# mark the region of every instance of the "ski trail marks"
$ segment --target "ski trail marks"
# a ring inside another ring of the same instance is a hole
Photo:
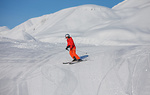
[[[78,82],[76,77],[75,77],[73,72],[69,70],[63,68],[57,67],[59,66],[49,65],[48,64],[46,65],[42,68],[42,72],[43,76],[57,86],[56,87],[56,88],[53,95],[72,95],[74,91],[77,86],[77,84]]]

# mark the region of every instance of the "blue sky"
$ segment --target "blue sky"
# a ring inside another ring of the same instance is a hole
[[[59,11],[59,10],[71,7],[87,4],[94,4],[111,8],[120,2],[125,1],[123,0],[0,0],[0,26],[6,26],[11,29],[20,24],[31,18],[38,17],[47,14],[53,13]]]

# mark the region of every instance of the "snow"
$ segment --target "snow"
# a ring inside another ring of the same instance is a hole
[[[120,9],[133,8],[140,8],[145,7],[150,5],[150,1],[148,0],[124,0],[124,1],[120,3],[113,7],[113,9]]]
[[[0,26],[0,36],[6,34],[7,32],[7,31],[11,30],[6,26]]]
[[[36,39],[43,42],[56,43],[64,43],[64,34],[69,33],[73,36],[77,43],[83,44],[104,45],[135,45],[142,44],[146,45],[150,43],[149,34],[149,30],[150,30],[149,26],[150,22],[149,17],[150,16],[149,11],[150,10],[149,6],[142,7],[136,8],[135,7],[126,9],[127,8],[121,9],[120,10],[120,6],[116,7],[112,9],[96,5],[83,5],[81,6],[73,7],[61,10],[57,12],[52,14],[48,14],[40,17],[34,18],[32,18],[21,24],[8,32],[8,33],[2,36],[13,39],[26,40],[25,38],[27,38],[30,34],[30,41],[31,39],[31,35],[33,39]],[[29,34],[25,37],[26,35],[23,34]],[[21,35],[19,36],[16,35]]]
[[[132,92],[132,95],[149,95],[144,93],[149,93],[150,83],[149,85],[150,73],[149,63],[150,47],[148,46],[119,46],[121,47],[115,46],[96,46],[78,45],[77,50],[83,51],[77,53],[81,56],[85,54],[86,51],[89,55],[88,61],[87,61],[72,65],[65,65],[61,63],[71,60],[69,56],[67,51],[64,51],[64,44],[55,44],[35,42],[21,42],[11,41],[4,39],[1,42],[1,58],[0,62],[1,72],[0,81],[1,86],[0,88],[1,94],[8,95],[11,93],[11,95],[71,95],[97,95],[101,94],[112,95],[130,95]]]
[[[6,27],[0,28],[1,33],[0,36],[0,95],[150,95],[150,48],[150,36],[149,27],[150,23],[149,16],[149,0],[126,0],[119,4],[112,8],[112,9],[96,5],[85,5],[64,9],[52,14],[44,15],[40,17],[32,18],[10,30],[9,31]],[[81,58],[85,55],[90,56],[84,61],[73,65],[61,64],[64,62],[71,61],[68,51],[65,51],[66,44],[66,40],[63,36],[68,32],[73,38],[75,42],[77,49],[77,53]]]
[[[10,29],[6,26],[2,26],[1,28],[0,26],[0,32],[7,31]]]

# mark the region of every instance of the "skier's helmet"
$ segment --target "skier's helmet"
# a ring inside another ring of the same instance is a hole
[[[65,38],[70,38],[70,36],[71,35],[67,34],[66,33]]]

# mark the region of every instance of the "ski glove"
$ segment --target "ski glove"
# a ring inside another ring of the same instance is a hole
[[[67,49],[71,46],[70,45],[66,47],[66,50],[69,50]]]
[[[67,46],[66,49],[67,50],[68,50]]]

